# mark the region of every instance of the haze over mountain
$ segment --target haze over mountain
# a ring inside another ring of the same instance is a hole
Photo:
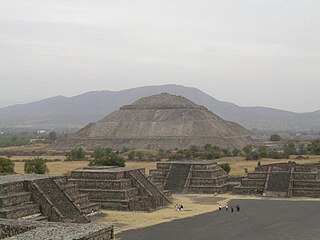
[[[218,100],[202,91],[196,88],[182,86],[180,85],[165,85],[161,86],[150,86],[135,88],[119,91],[94,91],[71,97],[58,96],[31,103],[15,105],[0,109],[0,128],[48,128],[53,129],[60,128],[80,128],[91,122],[94,122],[104,117],[124,105],[131,104],[140,98],[166,92],[171,94],[184,96],[197,104],[205,106],[210,110],[224,119],[239,123],[245,127],[250,129],[254,128],[272,130],[291,130],[320,129],[320,111],[305,113],[297,113],[265,107],[241,107],[235,104]]]

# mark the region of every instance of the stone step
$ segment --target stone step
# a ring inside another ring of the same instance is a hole
[[[64,192],[70,196],[71,197],[72,197],[78,194],[78,190],[77,185],[72,183],[70,183],[66,184],[60,185]]]
[[[75,179],[73,178],[68,180],[70,181],[68,182],[76,184],[78,187],[79,188],[86,189],[90,188],[91,189],[105,189],[103,188],[110,189],[125,189],[130,188],[132,187],[132,183],[130,179],[109,180],[89,179]]]
[[[0,218],[15,219],[23,217],[28,216],[35,214],[40,213],[40,205],[31,203],[25,203],[27,204],[22,204],[14,206],[6,207],[0,209]]]
[[[16,182],[1,184],[0,187],[0,195],[3,195],[16,193],[23,192],[25,191],[24,186],[24,184],[21,180],[20,182]]]
[[[80,189],[79,191],[82,193],[88,194],[90,199],[125,199],[133,197],[138,195],[138,190],[135,188],[131,188],[129,189],[116,190],[96,189]]]
[[[100,210],[100,205],[99,203],[89,202],[89,203],[82,205],[80,205],[81,212],[85,214],[90,214],[96,212]]]
[[[25,202],[30,202],[31,200],[31,193],[27,192],[20,192],[18,193],[14,193],[0,196],[0,208],[3,207],[5,207],[17,205],[21,204]]]
[[[102,209],[114,210],[121,211],[128,211],[130,207],[130,201],[129,199],[125,200],[115,199],[91,199],[92,202],[99,203]]]
[[[41,214],[41,213],[37,213],[39,214],[36,214],[20,218],[18,219],[21,220],[36,221],[48,221],[48,217]]]
[[[85,204],[90,202],[89,195],[87,194],[79,194],[72,196],[72,200],[76,203],[74,204],[80,205]]]

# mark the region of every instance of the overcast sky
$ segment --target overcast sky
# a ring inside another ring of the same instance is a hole
[[[70,96],[93,90],[119,90],[138,86],[173,83],[196,87],[219,99],[247,106],[260,105],[301,112],[320,110],[320,0],[314,0],[178,0],[127,0],[0,0],[0,106],[40,99],[57,95]]]

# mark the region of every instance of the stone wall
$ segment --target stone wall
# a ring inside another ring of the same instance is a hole
[[[49,239],[54,240],[62,239],[95,240],[110,240],[114,238],[113,226],[109,226],[93,224],[73,224],[63,223],[65,224],[57,223],[34,222],[19,220],[8,220],[0,219],[0,239],[3,239],[7,237],[12,237],[9,239],[16,240],[24,240],[28,239],[39,240]]]

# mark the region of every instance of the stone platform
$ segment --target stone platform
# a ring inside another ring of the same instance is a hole
[[[112,226],[99,225],[95,224],[86,224],[58,223],[38,222],[19,220],[10,220],[0,219],[0,239],[23,240],[29,239],[38,240],[59,240],[63,239],[68,240],[110,240],[114,238],[113,230]]]
[[[72,171],[68,182],[76,185],[81,193],[88,194],[91,202],[99,203],[103,209],[130,211],[152,211],[171,203],[170,202],[171,197],[170,193],[161,191],[146,177],[144,168],[133,168],[111,167],[89,167],[83,169]]]
[[[86,215],[96,211],[100,209],[100,205],[96,203],[90,203],[88,195],[80,194],[77,189],[76,185],[68,183],[66,177],[41,175],[26,174],[22,175],[18,174],[8,175],[0,176],[0,218],[11,219],[22,219],[32,221],[45,221],[64,222],[87,223],[89,220]]]
[[[157,169],[150,171],[151,178],[150,176],[151,181],[155,183],[160,189],[173,191],[171,192],[176,193],[181,193],[185,194],[190,193],[203,193],[201,194],[210,193],[225,193],[228,189],[228,181],[229,177],[227,173],[214,161],[181,161],[163,162],[157,163]]]
[[[293,196],[302,197],[320,197],[320,164],[298,164],[294,162],[287,162],[289,163],[273,164],[260,166],[256,167],[254,172],[248,174],[246,178],[242,179],[240,186],[234,188],[233,192],[237,194],[259,194],[271,197],[289,197]]]

